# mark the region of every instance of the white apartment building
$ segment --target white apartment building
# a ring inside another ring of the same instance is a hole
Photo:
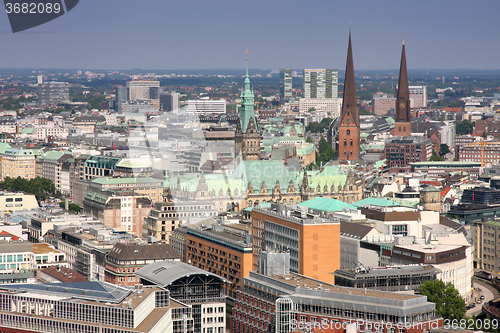
[[[326,113],[329,117],[334,118],[339,116],[342,104],[342,99],[338,98],[300,98],[299,101],[299,112],[302,113],[308,112],[309,109],[314,108],[316,111]]]
[[[226,114],[226,100],[222,99],[218,100],[211,100],[207,98],[203,98],[198,100],[187,100],[185,104],[185,112],[191,113],[202,114]]]

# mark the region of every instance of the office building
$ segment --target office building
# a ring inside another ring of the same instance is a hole
[[[185,103],[185,112],[189,113],[198,114],[226,114],[226,100],[224,99],[216,100],[212,100],[207,98],[205,99],[204,98],[197,100],[187,100]]]
[[[303,98],[338,98],[338,70],[334,69],[304,69],[303,74]]]
[[[105,281],[116,285],[129,286],[131,287],[140,282],[135,273],[136,271],[150,263],[158,261],[169,260],[180,261],[180,255],[174,251],[170,245],[166,243],[144,243],[117,243],[106,256],[105,277]]]
[[[339,136],[339,160],[359,160],[360,156],[360,127],[359,112],[357,104],[356,91],[353,60],[351,40],[351,35],[349,31],[348,51],[347,56],[345,77],[344,84],[343,103],[340,117]]]
[[[182,262],[174,261],[159,261],[150,264],[138,270],[136,274],[140,279],[141,283],[145,285],[156,285],[161,288],[170,292],[170,297],[191,307],[194,320],[194,333],[212,332],[213,333],[221,333],[225,332],[226,314],[226,307],[224,291],[224,283],[229,282],[220,276]]]
[[[423,137],[415,137],[410,136],[406,137],[394,137],[385,141],[385,156],[390,173],[397,173],[401,172],[403,173],[410,172],[411,168],[411,163],[428,161],[432,154],[432,145],[430,139]]]
[[[128,89],[127,87],[119,86],[116,88],[115,97],[115,112],[122,112],[122,103],[128,100]]]
[[[374,114],[379,116],[382,115],[386,115],[390,110],[394,110],[396,105],[396,98],[391,94],[377,93],[372,96],[372,109]]]
[[[146,100],[159,99],[160,82],[156,80],[140,79],[133,80],[127,81],[128,101],[142,100]]]
[[[281,69],[279,74],[280,82],[280,101],[283,102],[287,102],[291,100],[293,95],[292,76],[292,70],[290,69]]]
[[[182,333],[194,333],[192,312],[190,307],[171,298],[168,291],[157,287],[148,287],[138,286],[134,290],[103,282],[71,282],[69,283],[18,284],[8,284],[0,285],[0,330],[4,332],[55,332],[122,333],[142,332],[157,333],[169,332]]]
[[[145,217],[147,217],[151,209],[151,199],[146,195],[137,193],[132,190],[112,190],[110,189],[103,191],[89,189],[83,201],[83,212],[97,219],[106,226],[115,230],[128,231],[138,237],[142,237],[142,227]]]
[[[35,157],[42,152],[41,151],[30,149],[24,149],[10,148],[0,155],[1,171],[1,177],[2,181],[5,177],[14,178],[20,177],[28,180],[36,177],[35,172]]]
[[[162,93],[160,96],[160,111],[171,112],[176,111],[179,109],[180,97],[180,93],[174,92],[170,92],[166,93]]]
[[[46,82],[38,85],[38,106],[51,106],[56,105],[59,103],[66,103],[70,102],[69,95],[69,82]]]
[[[232,298],[236,297],[236,290],[243,286],[243,278],[247,276],[252,269],[252,244],[250,230],[241,225],[231,225],[213,224],[208,227],[190,226],[187,228],[186,241],[186,259],[190,264],[218,275],[230,281],[230,284],[225,285],[226,291],[226,295]]]
[[[148,216],[144,218],[144,223],[142,227],[142,234],[143,238],[154,237],[159,240],[169,242],[170,236],[175,229],[177,229],[180,223],[179,218],[178,208],[176,208],[174,203],[170,202],[157,202],[150,212]]]
[[[340,268],[340,223],[331,219],[323,218],[318,215],[311,214],[282,205],[272,204],[270,208],[254,207],[251,214],[252,224],[253,270],[258,270],[259,251],[284,251],[290,253],[290,271],[330,283],[335,280],[331,273]]]
[[[409,89],[410,107],[414,108],[427,107],[427,87],[425,86],[410,86],[408,87]]]
[[[403,40],[399,78],[399,82],[397,92],[396,105],[395,126],[392,132],[392,135],[397,136],[402,136],[404,137],[411,136],[411,122],[410,97],[408,85],[408,79],[406,63],[405,45]]]
[[[231,318],[231,333],[241,333],[252,332],[256,333],[275,332],[283,333],[303,331],[309,327],[309,331],[338,332],[344,331],[347,324],[358,321],[356,331],[396,333],[396,327],[398,323],[406,324],[423,323],[412,327],[407,330],[414,333],[426,332],[430,328],[437,328],[442,326],[443,322],[435,313],[436,308],[434,303],[428,302],[426,296],[395,293],[372,290],[343,287],[330,284],[312,278],[287,271],[286,266],[279,272],[272,272],[265,275],[263,271],[253,272],[244,280],[244,287],[238,290]],[[399,328],[397,333],[404,333],[405,329]]]
[[[419,287],[423,282],[436,279],[440,271],[432,266],[408,265],[398,266],[376,267],[372,268],[366,267],[359,267],[355,270],[339,270],[335,271],[335,285],[357,288],[366,288],[384,291],[399,292],[409,292],[413,291],[418,293]]]
[[[31,210],[39,207],[38,202],[35,195],[20,192],[0,191],[0,212],[6,213],[7,211],[12,212],[26,210]],[[1,226],[0,229],[1,232]]]
[[[302,113],[308,112],[312,108],[317,112],[323,112],[325,115],[325,117],[334,118],[339,117],[341,108],[342,100],[338,98],[310,98],[312,99],[301,98],[299,101],[299,112]]]
[[[449,161],[423,161],[421,162],[416,162],[410,163],[411,168],[411,172],[415,172],[422,173],[426,176],[433,177],[445,177],[451,174],[456,174],[458,173],[463,174],[467,174],[478,177],[481,164],[480,162]]]

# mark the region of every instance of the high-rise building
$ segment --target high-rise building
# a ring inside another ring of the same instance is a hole
[[[409,96],[412,108],[427,107],[427,87],[425,86],[409,86]]]
[[[244,160],[260,160],[260,146],[262,138],[260,133],[258,130],[258,124],[255,117],[254,106],[254,96],[253,89],[251,89],[250,81],[248,71],[248,58],[246,58],[246,75],[241,95],[240,121],[239,119],[235,133],[235,142],[236,154],[241,153]]]
[[[160,82],[156,80],[136,79],[138,80],[131,80],[127,82],[128,96],[128,100],[132,101],[137,100],[146,100],[157,99],[159,98]]]
[[[338,98],[338,70],[334,69],[304,69],[303,76],[303,88],[304,98]]]
[[[400,69],[399,76],[399,80],[397,92],[396,105],[396,114],[395,119],[396,123],[392,134],[396,136],[411,136],[411,122],[410,97],[408,85],[408,79],[406,63],[405,47],[404,40],[403,42]]]
[[[122,112],[122,103],[128,100],[128,88],[123,86],[119,86],[116,88],[115,99],[115,111],[118,112]]]
[[[281,69],[280,72],[280,99],[282,102],[286,102],[290,100],[291,100],[293,94],[292,85],[292,70],[290,69]]]
[[[69,82],[45,82],[47,83],[42,83],[38,85],[38,93],[39,105],[53,105],[65,102],[69,102]]]
[[[197,114],[226,114],[226,99],[212,100],[207,98],[203,98],[198,100],[187,100],[185,107],[185,112]]]
[[[271,209],[260,208],[254,207],[251,217],[252,224],[253,270],[258,270],[259,264],[259,251],[290,252],[290,271],[330,283],[334,283],[334,277],[331,273],[340,268],[340,223],[328,218],[317,215],[296,210],[284,205],[271,204]]]
[[[179,109],[180,95],[180,93],[174,92],[170,92],[166,93],[162,93],[160,96],[160,111],[171,112],[172,112]]]
[[[346,68],[344,85],[343,102],[340,119],[339,134],[339,160],[359,160],[360,154],[360,126],[359,113],[357,103],[354,71],[351,38],[351,33],[349,32],[348,50]]]

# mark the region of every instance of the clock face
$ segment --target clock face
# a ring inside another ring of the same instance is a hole
[[[400,105],[401,108],[404,108],[405,107],[405,103],[403,102],[401,102]]]
[[[348,119],[347,117],[346,122],[348,125],[351,121],[351,119],[349,118]]]

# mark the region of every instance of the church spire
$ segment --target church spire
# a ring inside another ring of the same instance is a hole
[[[352,116],[352,121],[353,125],[359,125],[359,114],[357,104],[356,92],[353,60],[351,38],[351,31],[349,26],[349,34],[348,49],[344,85],[343,102],[341,116],[341,121],[342,123],[348,114]]]
[[[360,156],[360,125],[359,114],[357,104],[356,91],[353,60],[351,38],[351,32],[349,29],[349,38],[344,86],[343,101],[342,109],[340,117],[339,134],[339,160],[359,160]]]

